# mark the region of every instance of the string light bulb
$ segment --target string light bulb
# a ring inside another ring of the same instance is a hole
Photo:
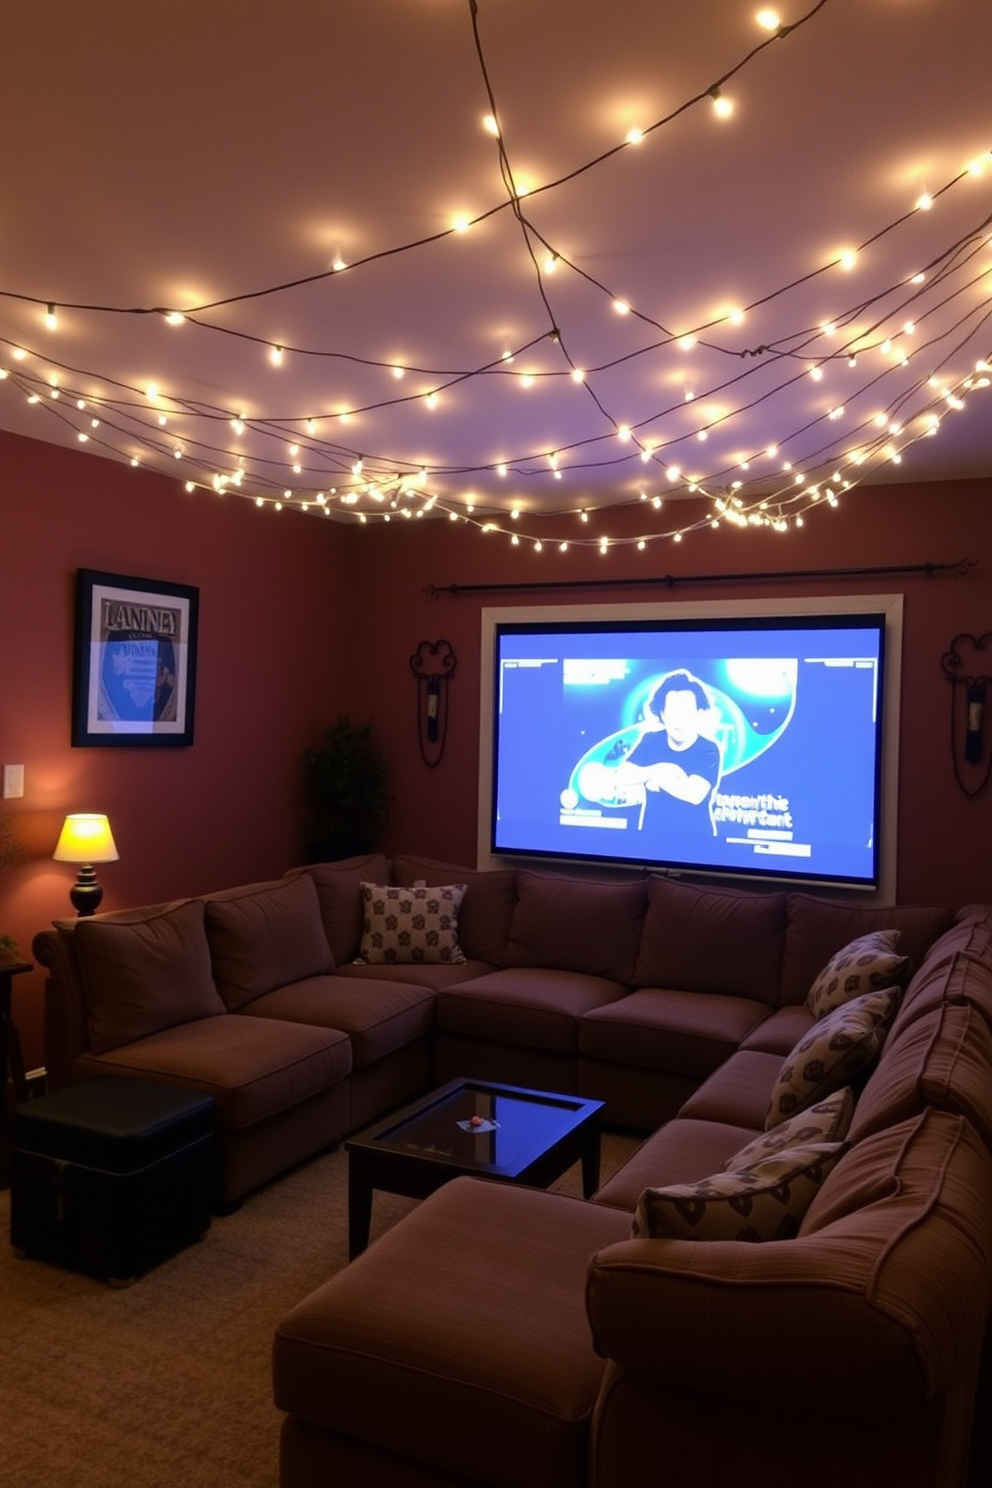
[[[48,303],[45,316],[45,324],[48,330],[55,331],[58,325],[58,320],[54,303]]]

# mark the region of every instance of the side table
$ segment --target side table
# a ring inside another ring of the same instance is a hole
[[[0,1078],[2,1085],[0,1104],[0,1186],[9,1181],[11,1141],[7,1081],[11,1081],[15,1103],[21,1103],[27,1099],[28,1091],[19,1037],[11,1016],[13,976],[33,970],[32,962],[4,960],[0,962]]]

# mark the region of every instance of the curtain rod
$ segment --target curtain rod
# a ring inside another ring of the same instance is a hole
[[[462,584],[428,585],[424,592],[433,597],[445,594],[456,596],[489,592],[525,592],[539,590],[571,590],[654,586],[672,589],[682,585],[781,581],[795,580],[878,577],[896,575],[921,575],[927,577],[950,570],[961,577],[977,565],[977,560],[963,559],[953,563],[926,563],[852,568],[814,569],[725,574],[675,575],[670,574],[648,578],[617,578]]]

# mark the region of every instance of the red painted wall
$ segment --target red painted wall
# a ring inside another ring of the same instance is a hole
[[[480,611],[485,605],[577,603],[888,592],[905,594],[898,892],[903,901],[955,903],[992,897],[992,789],[969,802],[955,785],[949,741],[950,688],[939,662],[956,633],[992,631],[992,510],[988,481],[868,489],[847,495],[840,511],[813,513],[802,532],[704,531],[681,543],[559,554],[551,539],[650,531],[646,508],[630,508],[580,526],[571,517],[527,526],[546,537],[542,554],[461,523],[425,520],[355,527],[257,508],[241,498],[186,494],[180,481],[0,433],[0,517],[5,564],[0,593],[0,762],[26,765],[26,795],[7,805],[30,858],[25,867],[0,871],[0,928],[29,949],[34,931],[66,912],[73,870],[50,859],[63,814],[73,809],[107,811],[122,859],[99,870],[108,909],[275,876],[300,858],[299,755],[341,711],[374,723],[379,746],[390,762],[393,802],[382,845],[466,863],[476,860]],[[69,746],[73,575],[78,566],[176,580],[201,588],[196,743],[191,750],[74,749]],[[965,576],[840,578],[558,592],[555,580],[680,576],[952,562],[980,560]],[[433,770],[420,759],[416,728],[417,687],[408,663],[420,640],[448,639],[458,656],[445,757]],[[42,1063],[39,970],[16,980],[15,1012],[29,1067]],[[433,597],[428,585],[534,582],[549,585],[537,593]]]
[[[0,869],[0,932],[13,935],[28,954],[35,931],[72,910],[67,897],[76,870],[50,860],[63,817],[74,809],[108,813],[121,859],[98,870],[107,910],[279,875],[300,857],[300,755],[345,705],[346,531],[328,521],[256,508],[245,499],[186,493],[181,482],[85,454],[0,434],[0,506],[4,560],[0,596],[0,762],[25,764],[25,796],[5,804],[30,861],[21,869]],[[69,747],[74,573],[80,566],[198,585],[201,606],[194,747],[163,749]],[[29,1068],[41,1063],[40,971],[16,978],[15,1010]]]
[[[635,601],[902,592],[904,607],[897,881],[898,897],[907,902],[957,903],[992,898],[992,787],[969,801],[955,784],[950,744],[951,686],[941,670],[941,657],[957,634],[992,632],[992,504],[988,481],[869,488],[847,494],[840,509],[813,512],[803,529],[780,535],[767,530],[703,530],[676,546],[669,541],[636,547],[559,553],[553,539],[591,534],[628,535],[651,531],[643,506],[593,518],[582,530],[574,518],[546,523],[544,551],[510,547],[507,538],[448,522],[391,524],[363,529],[351,553],[350,578],[363,595],[360,661],[349,675],[348,702],[356,715],[374,717],[381,742],[393,765],[394,797],[387,846],[397,851],[431,846],[434,857],[473,863],[476,851],[480,613],[483,607]],[[459,661],[450,689],[451,717],[445,757],[434,770],[423,765],[416,747],[416,689],[407,660],[422,639],[451,641]],[[574,591],[551,588],[555,580],[711,575],[954,563],[961,559],[979,560],[966,574],[734,582]],[[550,586],[539,592],[430,597],[424,586],[539,581]],[[986,757],[992,748],[992,715],[986,722]],[[972,767],[966,779],[973,784],[980,776]]]

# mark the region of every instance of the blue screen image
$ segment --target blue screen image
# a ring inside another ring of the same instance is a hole
[[[877,883],[884,615],[841,615],[751,621],[496,627],[492,851],[870,887]]]

